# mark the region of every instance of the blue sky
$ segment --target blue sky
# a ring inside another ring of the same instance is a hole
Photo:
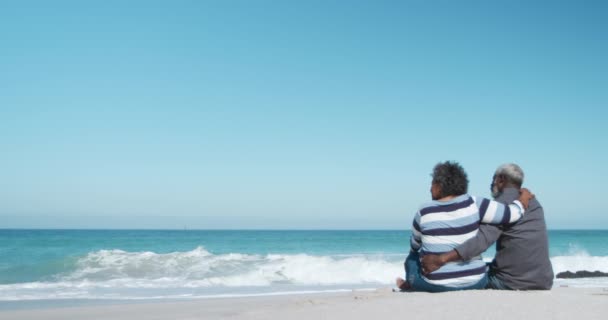
[[[596,1],[378,1],[2,1],[0,11],[0,228],[321,228],[326,229],[409,228],[415,209],[429,198],[430,171],[438,161],[457,160],[468,170],[471,194],[487,196],[493,171],[500,163],[517,162],[527,174],[526,183],[544,205],[549,228],[608,228],[608,212],[603,201],[608,159],[607,136],[608,69],[607,4]]]

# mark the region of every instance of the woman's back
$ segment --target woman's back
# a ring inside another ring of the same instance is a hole
[[[513,207],[518,211],[512,213],[510,207],[497,202],[482,198],[478,199],[467,194],[463,194],[447,201],[433,201],[422,206],[416,214],[413,225],[413,234],[411,240],[412,249],[419,251],[421,256],[428,253],[434,254],[448,252],[477,234],[480,223],[499,224],[509,223],[520,218],[524,208]],[[426,281],[431,284],[449,287],[466,287],[479,281],[484,275],[487,269],[481,255],[469,260],[449,263],[429,274],[423,276]]]

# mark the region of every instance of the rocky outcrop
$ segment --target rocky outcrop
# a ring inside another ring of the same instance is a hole
[[[608,273],[598,271],[590,272],[592,271],[588,271],[584,270],[586,271],[578,271],[574,273],[569,271],[557,273],[556,278],[567,279],[578,278],[582,278],[603,277],[608,277]]]

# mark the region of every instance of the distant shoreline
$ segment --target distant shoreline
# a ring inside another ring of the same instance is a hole
[[[404,231],[411,231],[411,229],[289,229],[276,229],[272,228],[266,229],[258,229],[238,228],[232,229],[228,228],[216,229],[213,228],[207,229],[188,228],[184,229],[175,228],[173,229],[169,228],[165,229],[147,228],[6,228],[0,227],[0,231],[80,231],[262,231],[266,232],[279,231],[283,232],[286,231],[317,231],[322,232],[326,231],[329,232],[352,231],[389,231],[393,232]],[[556,228],[552,229],[548,229],[548,231],[608,231],[608,229],[577,229]]]

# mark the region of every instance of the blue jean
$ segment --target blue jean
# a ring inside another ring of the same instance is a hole
[[[483,278],[475,284],[464,287],[447,287],[429,283],[422,277],[421,270],[419,252],[410,252],[404,263],[406,274],[406,279],[412,287],[411,291],[440,292],[466,290],[485,289],[488,282],[487,274],[484,274]]]
[[[503,281],[498,278],[493,271],[491,267],[488,273],[488,282],[486,287],[487,289],[506,290],[512,290],[503,283]]]

